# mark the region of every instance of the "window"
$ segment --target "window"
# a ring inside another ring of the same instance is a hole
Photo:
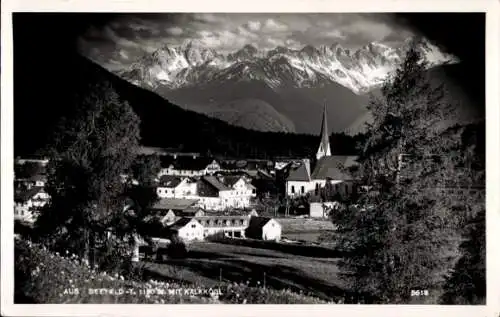
[[[304,186],[301,186],[301,193],[304,194],[305,190]]]
[[[291,189],[291,193],[294,194],[295,192],[295,188],[292,184]]]
[[[196,225],[195,224],[191,224],[191,228],[196,228]]]

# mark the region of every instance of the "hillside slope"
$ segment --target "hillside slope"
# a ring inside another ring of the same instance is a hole
[[[315,154],[318,140],[316,136],[284,133],[257,132],[234,126],[220,120],[180,108],[154,93],[131,84],[112,74],[100,66],[78,55],[70,57],[66,56],[66,61],[73,67],[55,67],[49,63],[39,66],[48,74],[44,81],[35,76],[15,78],[14,139],[15,155],[32,154],[51,141],[51,131],[64,114],[73,111],[75,93],[84,91],[90,85],[104,81],[110,82],[121,98],[129,103],[141,119],[141,135],[143,145],[161,147],[176,148],[180,150],[239,157],[308,156]],[[346,143],[338,146],[339,153],[353,151],[352,144]],[[26,90],[32,92],[27,95]]]

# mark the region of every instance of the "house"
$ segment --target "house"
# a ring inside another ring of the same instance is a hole
[[[256,239],[269,240],[278,241],[281,239],[281,235],[282,229],[280,224],[274,219],[266,217],[250,217],[249,225],[245,232],[246,237]]]
[[[184,241],[191,241],[196,240],[200,241],[203,240],[204,235],[204,229],[200,222],[194,218],[183,217],[168,227],[168,231],[172,234],[175,234]]]
[[[181,156],[174,157],[172,156],[164,156],[160,158],[162,168],[160,171],[159,176],[165,175],[184,176],[191,176],[189,177],[197,176],[210,175],[220,170],[220,165],[215,159],[207,157]]]
[[[232,205],[229,198],[231,195],[232,190],[224,184],[219,181],[215,176],[205,176],[200,178],[198,182],[198,186],[199,206],[206,210],[223,210],[228,208]]]
[[[159,177],[159,180],[157,188],[157,194],[159,198],[174,198],[175,196],[175,190],[179,185],[179,184],[185,180],[181,178],[181,177],[169,175],[163,175]]]
[[[305,159],[295,167],[291,164],[289,174],[286,180],[286,192],[288,196],[300,196],[312,191],[315,189],[315,185],[311,178],[310,163],[309,159]]]
[[[235,208],[246,208],[250,206],[250,199],[256,197],[256,189],[247,178],[240,176],[224,176],[222,175],[218,177],[218,180],[232,190],[231,197],[233,202],[232,207]]]
[[[35,220],[39,210],[42,207],[48,202],[49,196],[42,187],[32,187],[24,191],[20,191],[15,194],[15,207],[14,211],[15,219],[19,219],[25,221],[31,222]]]
[[[203,236],[205,237],[221,233],[231,237],[245,237],[245,230],[248,226],[249,220],[247,216],[203,216],[194,218],[203,226],[204,230]]]
[[[241,209],[248,208],[251,204],[251,199],[256,196],[255,187],[243,177],[239,176],[220,176],[206,176],[199,178],[197,191],[199,200],[199,206],[206,210],[214,210],[219,211],[231,208]]]

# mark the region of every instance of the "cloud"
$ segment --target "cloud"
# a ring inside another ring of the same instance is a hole
[[[252,31],[259,31],[261,29],[262,23],[259,21],[249,21],[247,24],[249,30]]]
[[[347,37],[351,36],[357,40],[360,41],[370,42],[383,40],[384,38],[397,31],[392,28],[386,23],[382,22],[370,21],[365,21],[361,20],[344,26],[341,30]]]
[[[327,31],[322,31],[318,33],[321,36],[326,38],[339,39],[344,39],[347,37],[344,33],[339,30],[325,30]]]
[[[285,24],[280,22],[273,19],[267,19],[264,24],[262,28],[263,31],[266,32],[281,32],[286,31],[288,30],[288,26]]]
[[[396,46],[412,33],[396,23],[390,14],[375,13],[371,14],[357,13],[279,13],[161,13],[157,14],[122,14],[102,27],[91,27],[82,35],[80,43],[85,53],[103,61],[113,60],[126,65],[132,63],[145,54],[150,53],[165,45],[175,46],[180,45],[186,40],[196,39],[208,47],[225,54],[235,51],[250,43],[260,49],[272,49],[279,45],[297,49],[307,45],[330,45],[337,42],[347,48],[354,49],[374,41],[378,41]]]
[[[183,33],[183,29],[180,27],[169,27],[171,28],[167,28],[167,33],[169,33],[169,34],[177,36],[182,34]]]

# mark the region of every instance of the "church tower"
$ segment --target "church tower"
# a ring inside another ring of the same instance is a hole
[[[319,147],[316,156],[317,160],[318,160],[325,156],[331,156],[331,151],[329,141],[329,133],[327,124],[327,120],[326,103],[325,103],[324,107],[322,123],[321,132],[321,139]]]

